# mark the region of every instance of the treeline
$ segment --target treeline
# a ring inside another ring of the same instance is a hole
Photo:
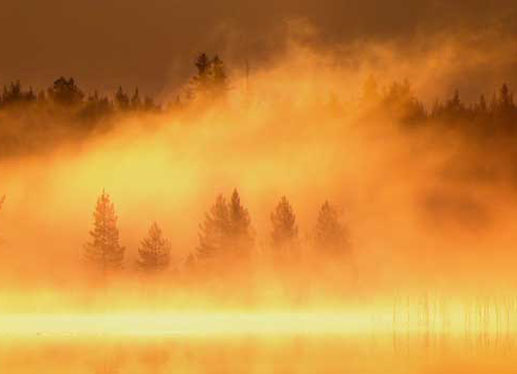
[[[155,111],[161,109],[150,96],[141,97],[138,87],[130,94],[120,86],[111,97],[100,95],[97,91],[87,94],[81,89],[73,78],[59,77],[49,88],[36,92],[30,87],[25,89],[19,81],[13,82],[3,87],[3,91],[0,97],[0,111],[4,112],[17,109],[30,110],[46,109],[52,111],[52,115],[57,116],[67,114],[77,120],[97,120],[119,112],[132,111]]]
[[[152,223],[145,238],[143,238],[137,250],[138,257],[135,264],[137,268],[146,273],[159,273],[168,268],[176,269],[182,268],[186,271],[194,271],[199,268],[217,270],[223,274],[231,271],[233,267],[249,263],[256,252],[256,238],[252,227],[250,214],[243,205],[238,192],[234,190],[229,200],[222,195],[218,196],[212,206],[206,213],[203,221],[199,227],[199,238],[198,245],[188,256],[183,264],[174,261],[171,255],[173,248],[157,222]],[[108,194],[104,190],[99,197],[95,208],[93,228],[90,232],[91,239],[84,247],[84,256],[87,262],[103,273],[117,271],[125,267],[126,248],[120,244],[119,232],[114,204]],[[271,225],[269,244],[275,260],[280,264],[292,264],[299,254],[301,244],[294,210],[286,197],[282,197],[270,215]],[[334,260],[348,256],[351,249],[347,228],[341,221],[337,209],[328,202],[324,202],[320,209],[317,218],[312,245],[322,259],[330,258]]]
[[[513,93],[508,85],[504,84],[488,98],[483,93],[476,102],[468,103],[463,101],[457,89],[451,97],[442,100],[438,99],[428,108],[414,94],[408,81],[392,83],[389,87],[381,89],[372,77],[365,84],[363,96],[363,104],[378,110],[383,114],[389,115],[405,124],[419,126],[438,126],[442,125],[459,130],[469,135],[495,136],[499,135],[508,136],[517,135],[517,107],[514,102]]]
[[[67,140],[83,140],[94,134],[99,134],[110,130],[121,116],[140,114],[156,114],[173,109],[180,108],[200,97],[220,97],[227,91],[227,77],[224,63],[218,56],[210,57],[203,52],[194,60],[196,72],[190,80],[183,94],[172,102],[159,104],[151,96],[143,96],[137,88],[127,91],[121,86],[111,95],[102,94],[97,91],[86,93],[73,78],[60,77],[53,82],[49,88],[37,91],[30,87],[25,88],[19,80],[5,85],[0,95],[0,156],[8,156],[51,148],[60,142]]]
[[[54,115],[60,115],[59,110],[72,111],[77,120],[93,120],[102,118],[118,112],[137,111],[160,111],[174,104],[178,104],[179,97],[175,103],[168,103],[164,105],[157,104],[151,96],[141,96],[138,87],[128,93],[121,85],[112,95],[101,95],[96,91],[87,94],[78,85],[74,78],[59,77],[50,87],[36,92],[32,87],[24,88],[19,80],[4,86],[3,91],[0,95],[0,112],[15,109],[29,110],[44,106],[54,110]],[[196,58],[194,65],[196,69],[196,73],[190,80],[185,97],[190,99],[197,95],[205,94],[216,95],[222,94],[227,88],[227,76],[224,63],[216,54],[212,59],[204,52]]]
[[[195,72],[180,96],[171,102],[159,104],[150,96],[142,96],[138,88],[128,91],[121,87],[110,95],[101,94],[97,92],[85,93],[73,78],[60,77],[48,88],[37,92],[31,88],[24,88],[20,82],[13,82],[5,86],[0,96],[0,156],[31,152],[40,148],[51,147],[62,140],[85,139],[90,135],[105,132],[113,127],[116,119],[125,114],[156,113],[185,107],[199,98],[210,100],[224,98],[230,87],[225,65],[218,55],[211,57],[202,52],[194,61]],[[449,97],[438,99],[431,105],[425,105],[413,91],[409,82],[395,82],[383,89],[371,78],[366,81],[361,102],[362,113],[367,116],[381,115],[380,121],[391,117],[398,123],[418,128],[454,129],[468,136],[505,139],[517,136],[517,109],[510,87],[505,83],[491,96],[481,95],[477,101],[470,103],[465,102],[457,90]],[[347,105],[338,105],[338,112],[342,113],[349,109]]]

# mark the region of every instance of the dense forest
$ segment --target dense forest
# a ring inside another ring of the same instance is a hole
[[[20,81],[15,81],[3,87],[3,91],[0,95],[0,155],[24,154],[50,148],[60,142],[72,139],[81,140],[100,133],[105,133],[114,127],[116,121],[122,116],[157,114],[176,109],[202,95],[215,97],[227,90],[227,78],[224,64],[217,55],[212,58],[203,52],[195,60],[196,73],[190,80],[183,91],[171,102],[159,104],[150,96],[142,96],[138,88],[129,93],[121,86],[111,95],[104,95],[96,91],[89,93],[84,92],[74,78],[58,77],[49,88],[37,92],[31,87],[24,87]]]
[[[85,93],[73,78],[59,77],[48,89],[37,92],[31,88],[25,88],[19,80],[6,85],[0,97],[0,135],[1,155],[7,155],[29,153],[42,148],[48,148],[62,141],[73,139],[80,140],[92,135],[108,131],[115,126],[115,120],[121,116],[139,114],[158,114],[186,107],[197,98],[223,98],[232,89],[224,62],[216,55],[212,58],[203,52],[195,60],[195,73],[181,92],[173,101],[159,104],[149,96],[142,97],[138,87],[129,93],[120,87],[111,95],[102,95],[97,92]],[[510,87],[505,83],[494,93],[488,97],[481,93],[477,102],[467,103],[461,99],[460,93],[456,90],[453,95],[444,99],[436,99],[432,105],[425,105],[413,91],[410,83],[406,80],[382,87],[371,76],[365,84],[358,104],[366,114],[372,113],[394,119],[399,123],[419,128],[437,127],[444,125],[465,135],[478,138],[513,137],[517,135],[517,110]],[[331,95],[330,103],[336,98]]]

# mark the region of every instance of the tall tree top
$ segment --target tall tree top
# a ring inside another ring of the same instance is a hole
[[[297,237],[298,231],[296,220],[292,207],[285,196],[283,196],[272,213],[271,218],[273,229],[271,234],[274,245],[282,245],[293,241]]]
[[[165,238],[159,225],[155,222],[153,222],[148,231],[147,237],[143,239],[138,250],[140,257],[138,261],[138,264],[141,269],[148,271],[157,271],[165,269],[169,265],[170,259],[170,250],[171,246],[169,240]]]
[[[339,219],[339,215],[337,209],[327,201],[321,206],[318,216],[316,227],[316,243],[320,249],[335,253],[345,250],[348,244],[345,230]]]
[[[94,213],[94,228],[90,231],[91,241],[85,245],[85,257],[91,262],[99,266],[104,271],[119,268],[122,266],[125,248],[119,244],[119,231],[117,225],[118,218],[115,212],[115,208],[109,195],[103,190],[102,194],[98,197],[96,207]]]

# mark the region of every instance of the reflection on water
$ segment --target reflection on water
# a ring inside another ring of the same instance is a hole
[[[52,374],[71,373],[105,374],[110,373],[130,374],[155,373],[466,373],[514,373],[517,368],[516,341],[514,336],[504,336],[472,335],[460,337],[412,333],[413,334],[370,334],[339,336],[296,335],[279,337],[247,335],[227,337],[185,337],[131,338],[97,337],[93,338],[63,337],[4,338],[0,344],[0,372],[13,374],[26,373]]]

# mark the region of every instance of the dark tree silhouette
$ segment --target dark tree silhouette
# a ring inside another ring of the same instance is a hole
[[[211,209],[205,216],[204,222],[200,226],[198,253],[199,258],[204,260],[213,258],[217,256],[222,255],[228,244],[228,234],[230,230],[230,223],[227,203],[223,195],[219,195]]]
[[[285,196],[283,196],[274,210],[271,215],[272,229],[271,236],[273,245],[280,248],[293,245],[297,238],[298,230],[296,223],[296,218],[293,212],[293,209]]]
[[[210,59],[206,53],[201,53],[197,58],[195,62],[197,73],[192,80],[194,92],[193,94],[199,96],[218,97],[224,94],[227,89],[227,76],[225,67],[223,62],[218,55],[211,59]]]
[[[213,90],[214,88],[215,93],[223,93],[227,88],[227,76],[225,67],[223,62],[217,54],[211,62],[213,85],[214,85]]]
[[[25,104],[36,101],[36,97],[31,87],[28,91],[24,91],[20,82],[16,81],[11,83],[3,88],[3,93],[0,98],[0,103],[5,106],[16,104]]]
[[[115,103],[118,109],[125,111],[125,110],[129,109],[130,105],[130,100],[128,95],[126,94],[121,86],[120,85],[115,94]]]
[[[72,106],[80,104],[82,102],[84,95],[83,93],[76,84],[73,78],[66,79],[63,77],[61,77],[55,81],[52,87],[48,90],[48,94],[51,99],[56,103],[66,106]]]
[[[412,91],[411,86],[407,80],[401,83],[395,81],[384,94],[382,101],[384,108],[392,115],[403,123],[415,124],[416,123],[422,123],[426,116],[425,109],[423,105],[414,95]]]
[[[332,254],[343,254],[348,249],[349,245],[346,231],[339,219],[339,215],[335,207],[333,207],[327,200],[321,207],[318,216],[315,231],[315,238],[316,244],[319,249]]]
[[[164,237],[161,229],[155,221],[149,228],[147,237],[143,239],[138,250],[139,256],[137,264],[142,270],[152,272],[163,270],[169,266],[170,260],[170,254],[171,246],[169,240]]]
[[[201,53],[196,59],[195,64],[198,73],[197,76],[200,79],[205,78],[209,75],[211,62],[209,58],[206,53]]]
[[[503,84],[503,85],[500,90],[499,95],[499,108],[504,111],[504,110],[508,110],[513,108],[514,104],[513,99],[513,95],[510,91],[507,85],[508,84]]]
[[[235,189],[232,194],[229,204],[229,236],[228,241],[231,248],[238,257],[247,256],[253,244],[253,236],[251,232],[251,220],[247,209],[242,206],[238,191]]]
[[[113,107],[111,103],[107,97],[100,97],[96,90],[93,95],[89,95],[87,99],[79,113],[79,117],[94,123],[99,120],[108,117],[113,111]]]
[[[235,189],[229,202],[221,195],[218,196],[213,206],[200,227],[200,231],[198,253],[199,258],[203,260],[218,257],[228,259],[241,259],[247,257],[253,245],[253,236],[251,232],[251,222],[248,211],[242,206],[238,192]]]
[[[134,93],[132,97],[131,96],[130,106],[131,104],[131,109],[136,110],[140,110],[142,106],[142,102],[140,98],[139,90],[140,89],[136,88]]]
[[[114,205],[111,201],[110,197],[104,190],[97,200],[96,208],[94,214],[94,229],[90,231],[91,241],[85,245],[85,255],[86,259],[97,266],[103,271],[113,270],[122,267],[125,249],[119,243],[119,231],[117,225],[117,217],[115,213]]]

